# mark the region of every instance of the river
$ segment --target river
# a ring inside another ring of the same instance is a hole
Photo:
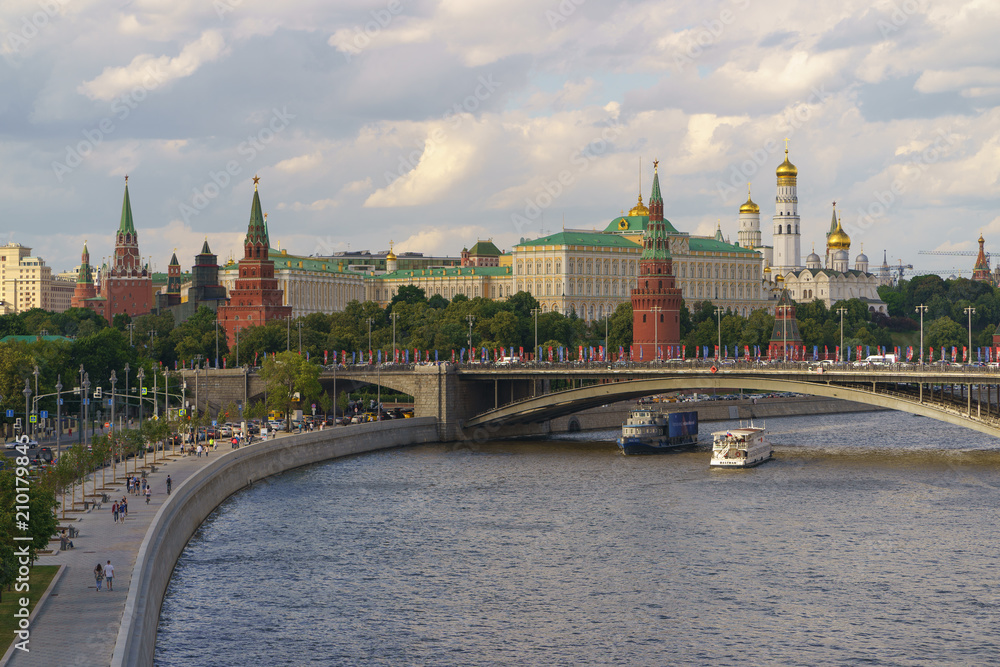
[[[996,440],[972,431],[903,413],[878,412],[767,420],[776,459],[752,470],[709,470],[709,446],[661,456],[622,457],[613,443],[614,432],[583,433],[544,441],[503,441],[474,445],[427,445],[337,460],[271,477],[231,497],[210,516],[191,540],[177,565],[163,605],[156,648],[157,666],[302,665],[979,665],[1000,663],[1000,515],[1000,449]],[[735,422],[701,423],[704,439]]]

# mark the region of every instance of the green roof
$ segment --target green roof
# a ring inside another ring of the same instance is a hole
[[[615,217],[603,231],[606,233],[614,233],[618,234],[627,233],[636,233],[645,232],[649,220],[648,216],[626,216]],[[681,234],[668,219],[664,218],[663,222],[665,226],[665,230],[667,234]]]
[[[711,239],[706,238],[692,237],[689,240],[689,250],[700,252],[726,252],[751,254],[757,252],[751,249],[741,247],[735,244],[731,244],[711,238]]]
[[[48,342],[59,341],[71,341],[72,339],[64,336],[52,335],[39,336],[29,335],[8,335],[0,339],[0,343],[19,342],[32,343],[40,340]]]
[[[639,244],[617,235],[594,232],[582,232],[565,231],[520,243],[515,247],[523,247],[553,245],[557,246],[568,245],[606,247],[642,248]]]
[[[453,267],[426,269],[409,269],[396,271],[371,277],[375,279],[397,279],[416,278],[478,276],[511,276],[511,267],[473,267]]]
[[[652,190],[649,199],[649,203],[651,204],[655,202],[662,203],[662,199],[658,177],[655,167],[654,168],[654,176]]]
[[[270,248],[268,258],[274,262],[275,269],[300,269],[304,271],[339,273],[344,273],[359,276],[358,272],[351,271],[346,268],[347,260],[343,261],[345,267],[342,271],[339,267],[341,260],[337,258],[318,258],[297,256],[283,253],[282,251]],[[233,267],[222,267],[225,268],[235,268],[235,264]]]
[[[127,233],[135,235],[136,231],[134,227],[127,182],[126,180],[119,232],[122,233]]]
[[[469,251],[470,256],[500,256],[502,253],[492,241],[483,241],[479,240]]]
[[[85,241],[85,243],[82,258],[83,260],[78,271],[77,284],[92,284],[93,282],[92,270],[89,263],[89,252]]]
[[[159,272],[151,273],[151,280],[154,284],[157,283],[167,283],[169,275],[168,273]],[[181,280],[183,281],[187,280],[191,278],[191,272],[181,272]]]

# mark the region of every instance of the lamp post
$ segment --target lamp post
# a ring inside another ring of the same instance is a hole
[[[219,367],[219,323],[217,318],[215,321],[216,346],[216,350],[215,363],[216,371]]]
[[[302,321],[297,319],[298,335],[298,350],[300,356],[302,352]]]
[[[844,316],[848,309],[841,307],[836,310],[840,315],[840,353],[838,358],[838,362],[842,362],[844,353],[843,336],[843,328]]]
[[[369,362],[372,357],[372,328],[373,318],[370,317],[366,319],[368,326],[368,342]]]
[[[235,330],[235,355],[236,366],[239,367],[239,326]]]
[[[125,396],[126,400],[125,405],[125,410],[124,421],[127,422],[129,417],[130,390],[129,381],[130,366],[126,362],[124,369],[126,376],[126,387]]]
[[[83,429],[85,432],[89,419],[89,390],[90,384],[89,377],[89,373],[85,373],[83,382],[81,386],[83,398],[83,408],[84,412]],[[86,435],[84,434],[83,439],[86,440]]]
[[[534,316],[534,343],[533,354],[536,364],[538,360],[538,315],[540,311],[540,308],[533,308],[531,311]]]
[[[969,342],[968,347],[968,353],[967,359],[971,360],[972,347],[971,342],[972,338],[971,321],[971,316],[976,313],[976,309],[973,307],[966,307],[964,310],[968,317],[968,338]],[[36,367],[36,373],[37,371],[37,365]]]
[[[286,320],[286,351],[290,351],[290,329],[291,315],[289,315]]]
[[[663,309],[659,306],[652,306],[650,309],[653,314],[654,320],[654,339],[653,343],[654,349],[654,360],[659,360],[658,329],[658,324],[659,314]]]
[[[82,363],[79,370],[80,376],[79,394],[80,396],[80,407],[78,429],[78,442],[83,443],[82,435],[83,425],[83,414],[85,395],[83,387],[84,377],[85,373],[83,364]]]
[[[392,320],[393,352],[393,361],[396,361],[396,322],[398,317],[398,313],[392,312],[390,316]]]
[[[196,362],[195,373],[195,396],[194,411],[196,415],[199,410],[199,378],[198,378],[200,367],[200,362],[205,356],[201,354],[196,354],[194,357]]]
[[[607,361],[608,356],[609,352],[608,343],[608,327],[610,318],[610,314],[605,317],[605,336],[604,357],[601,361]]]
[[[133,340],[134,328],[135,326],[134,322],[130,322],[125,327],[129,329],[130,335],[130,346],[134,346],[133,344]]]
[[[471,343],[472,337],[472,328],[475,321],[475,316],[471,315],[467,315],[467,319],[469,327],[468,340],[468,347],[470,358],[471,363],[471,353],[472,347]]]
[[[143,406],[142,402],[143,382],[145,376],[144,369],[140,367],[137,373],[137,377],[139,384],[139,395],[138,399],[139,403],[139,426],[142,427],[143,417]]]
[[[717,361],[721,360],[721,352],[722,348],[721,343],[721,316],[725,310],[720,307],[716,307],[715,312],[717,316],[718,334],[718,344]]]
[[[111,426],[112,432],[115,428],[115,405],[116,401],[115,394],[115,386],[117,381],[116,372],[115,370],[112,370],[110,378],[110,382],[112,390],[111,411]]]
[[[34,365],[33,374],[35,379],[35,383],[34,394],[36,396],[35,411],[37,414],[37,402],[39,394],[38,389],[38,380],[40,372],[37,364]],[[37,428],[33,426],[31,430],[33,436],[35,429]]]
[[[57,384],[55,385],[57,400],[57,423],[56,432],[57,458],[61,456],[61,430],[62,426],[61,419],[61,403],[62,405],[61,393],[63,386],[61,382],[61,374],[57,376]]]
[[[30,414],[29,409],[29,399],[32,394],[32,391],[30,387],[30,382],[26,377],[25,382],[25,387],[23,391],[25,398],[25,427],[23,433],[28,434],[29,432],[29,418]]]
[[[920,315],[920,350],[919,355],[921,368],[923,367],[924,361],[923,319],[924,315],[928,308],[925,304],[916,305],[916,310]]]

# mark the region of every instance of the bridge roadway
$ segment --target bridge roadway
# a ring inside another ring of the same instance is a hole
[[[499,368],[461,370],[462,379],[482,381],[530,377],[536,382],[552,379],[579,381],[581,386],[555,392],[541,393],[494,406],[469,418],[462,425],[467,428],[542,421],[606,403],[679,389],[785,391],[853,401],[917,414],[966,427],[1000,437],[1000,371],[970,366],[934,369],[905,366],[857,368],[851,367],[820,368],[802,363],[716,366],[714,373],[707,364],[667,363],[658,365],[636,365],[628,367],[601,365],[553,368],[544,366],[519,369]]]
[[[466,439],[469,428],[489,427],[492,436],[503,437],[503,426],[537,423],[610,402],[674,390],[703,389],[741,389],[765,392],[786,391],[859,402],[918,414],[1000,436],[1000,370],[983,367],[899,364],[881,367],[834,366],[821,368],[808,362],[774,363],[743,362],[719,365],[713,374],[711,361],[672,361],[656,363],[548,363],[511,365],[438,363],[329,366],[321,373],[320,382],[331,395],[365,385],[377,385],[413,396],[416,417],[436,417],[441,441]],[[263,398],[264,386],[257,374],[239,369],[186,372],[188,398],[192,398],[192,385],[200,386],[199,405],[214,411],[232,401],[236,403]],[[551,391],[556,381],[569,382],[571,389]]]

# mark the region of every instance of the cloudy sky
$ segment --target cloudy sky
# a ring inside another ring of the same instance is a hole
[[[823,243],[834,199],[854,243],[852,251],[928,269],[970,268],[972,257],[918,256],[920,250],[972,250],[981,230],[991,247],[999,248],[1000,6],[995,0],[810,1],[470,0],[4,0],[0,5],[0,182],[8,240],[29,245],[57,271],[76,266],[85,238],[96,261],[112,253],[126,173],[142,252],[162,271],[174,247],[186,266],[206,236],[219,257],[240,256],[256,172],[273,244],[303,255],[389,247],[453,256],[478,238],[493,238],[501,248],[562,227],[599,228],[636,201],[641,161],[643,196],[648,196],[653,160],[658,159],[666,216],[682,231],[707,234],[721,221],[723,233],[735,240],[738,209],[751,182],[769,244],[775,180],[786,137],[798,171],[803,256]]]

